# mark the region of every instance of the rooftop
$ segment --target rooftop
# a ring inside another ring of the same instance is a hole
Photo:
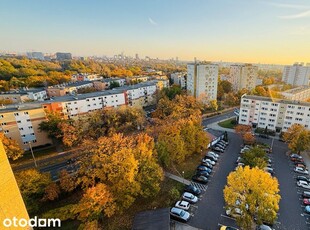
[[[246,94],[242,96],[242,98],[249,99],[257,100],[268,101],[277,103],[290,104],[298,105],[309,106],[310,108],[310,102],[306,102],[300,101],[282,99],[267,97],[258,96],[254,95],[246,95]]]
[[[73,87],[80,86],[88,84],[92,84],[92,81],[77,81],[79,82],[69,83],[70,84],[66,83],[63,84],[52,86],[47,87],[50,89],[55,88],[64,88]]]
[[[306,90],[309,90],[310,88],[310,86],[305,85],[303,86],[302,86],[295,88],[284,91],[282,93],[296,94],[302,92]]]

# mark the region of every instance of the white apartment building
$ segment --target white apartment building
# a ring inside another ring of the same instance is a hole
[[[296,86],[307,85],[309,84],[310,72],[310,66],[309,62],[305,67],[303,64],[304,63],[295,63],[294,65],[290,66],[285,66],[283,71],[282,80],[283,81],[288,84],[290,84]]]
[[[308,101],[306,100],[310,99],[310,86],[304,85],[306,86],[302,86],[285,91],[281,92],[278,93],[281,93],[286,99],[290,100],[303,101]]]
[[[179,85],[181,85],[179,86],[183,89],[186,89],[186,73],[182,72],[178,72],[176,73],[172,73],[171,75],[171,79],[172,79],[174,84]]]
[[[217,98],[218,71],[218,65],[209,63],[203,64],[205,63],[194,63],[192,64],[188,64],[187,67],[187,90],[189,94],[197,98],[201,98],[205,103],[207,103],[211,100],[216,100]]]
[[[257,83],[258,69],[258,67],[250,64],[246,64],[242,65],[231,65],[230,68],[230,74],[228,80],[232,85],[234,91],[237,91],[243,89],[243,88],[251,90],[254,89]]]
[[[239,118],[239,124],[250,125],[254,128],[258,127],[261,128],[267,128],[271,130],[275,130],[277,132],[286,131],[291,125],[295,124],[299,124],[309,129],[310,121],[310,103],[294,101],[290,100],[274,99],[267,97],[256,96],[248,95],[243,95],[241,99],[240,111]]]

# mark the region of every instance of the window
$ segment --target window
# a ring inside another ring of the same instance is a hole
[[[5,116],[1,115],[0,114],[0,118],[3,118]]]
[[[19,130],[25,130],[23,128],[19,128]]]
[[[6,125],[8,123],[4,122],[2,123],[0,124],[2,125]]]
[[[32,133],[30,134],[33,136],[36,134]]]
[[[25,121],[29,122],[32,120],[28,119]]]
[[[14,116],[19,116],[19,113],[14,113]]]
[[[5,135],[6,134],[9,133],[9,130],[4,130]]]
[[[36,140],[31,141],[34,143],[35,143],[38,141]]]
[[[17,121],[17,123],[21,123],[21,121]]]
[[[27,128],[31,129],[34,127],[30,126]]]
[[[22,137],[25,137],[27,135],[22,135]]]
[[[28,112],[24,112],[25,115],[28,115]]]
[[[86,99],[86,101],[89,101],[89,99]]]

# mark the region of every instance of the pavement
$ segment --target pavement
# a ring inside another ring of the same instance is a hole
[[[192,183],[188,180],[181,177],[175,175],[168,172],[165,172],[165,176],[169,178],[184,184],[187,185],[191,184]]]

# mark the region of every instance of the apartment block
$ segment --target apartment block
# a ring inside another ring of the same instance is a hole
[[[76,81],[94,81],[103,79],[103,77],[97,74],[80,73],[76,74],[75,74],[71,76],[71,80],[75,82]]]
[[[294,65],[290,66],[285,66],[283,71],[282,80],[283,81],[288,84],[290,84],[294,86],[298,86],[307,85],[309,84],[310,72],[310,66],[309,62],[305,67],[303,63],[295,63]]]
[[[258,127],[261,128],[267,128],[271,130],[275,130],[276,132],[287,131],[288,128],[294,124],[299,124],[309,129],[310,121],[310,103],[290,100],[275,99],[267,97],[263,97],[250,95],[243,95],[241,99],[240,111],[239,118],[239,124],[250,125],[254,128]]]
[[[179,72],[175,73],[172,73],[171,76],[172,81],[173,79],[173,84],[180,85],[180,86],[182,89],[186,89],[186,73],[184,72]]]
[[[126,79],[122,78],[105,78],[107,79],[103,79],[100,81],[94,81],[93,84],[95,89],[98,90],[106,90],[110,88],[111,83],[116,82],[120,85],[118,86],[124,86],[126,82]]]
[[[86,88],[93,87],[93,82],[91,81],[83,81],[81,82],[75,82],[70,84],[66,83],[64,83],[60,85],[51,86],[47,88],[47,95],[50,97],[56,97],[74,94],[77,93],[77,90],[80,89]]]
[[[39,124],[46,119],[46,115],[44,110],[39,102],[38,104],[28,105],[12,106],[0,109],[0,130],[9,138],[13,139],[17,141],[20,147],[26,150],[29,149],[29,143],[34,147],[48,144],[52,144],[52,142],[45,132],[41,132],[39,129]]]
[[[218,65],[209,63],[194,63],[192,64],[188,64],[187,67],[187,90],[189,94],[197,98],[201,98],[204,103],[208,103],[211,100],[216,100],[217,98],[218,71]]]
[[[13,227],[15,226],[8,227],[4,226],[3,220],[8,218],[12,221],[15,216],[18,220],[22,219],[29,220],[29,217],[22,197],[16,181],[11,167],[6,154],[5,150],[1,141],[0,142],[0,198],[1,196],[0,203],[0,229],[6,229],[10,230],[14,229],[23,230],[30,230],[30,227]]]
[[[302,86],[285,91],[281,92],[278,93],[281,93],[286,99],[290,100],[301,101],[308,101],[306,100],[310,99],[310,86],[304,85],[306,86]]]
[[[258,67],[250,64],[246,64],[242,65],[231,65],[230,68],[230,74],[228,79],[227,79],[232,85],[233,89],[235,92],[244,88],[250,90],[254,89],[257,84],[257,77]]]

